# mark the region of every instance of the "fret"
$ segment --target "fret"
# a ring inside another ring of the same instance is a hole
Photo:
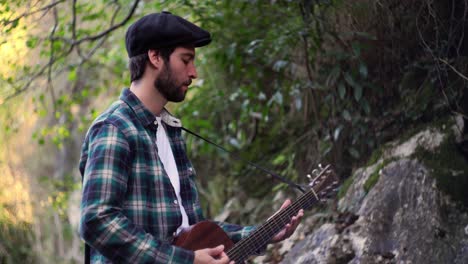
[[[263,224],[256,229],[250,236],[238,242],[227,254],[231,259],[239,263],[245,260],[249,256],[263,247],[280,231],[282,230],[287,223],[289,223],[291,218],[301,209],[307,209],[314,204],[317,200],[313,191],[309,191],[283,210],[273,216]]]

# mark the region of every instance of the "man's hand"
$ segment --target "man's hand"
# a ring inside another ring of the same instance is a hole
[[[303,214],[303,209],[300,209],[297,214],[297,215],[292,217],[290,223],[286,224],[285,227],[272,238],[271,243],[274,243],[279,242],[288,238],[293,234],[297,227],[304,213]],[[277,213],[291,204],[291,202],[289,199],[285,201],[281,207],[275,214]]]
[[[198,250],[195,251],[195,253],[194,264],[225,264],[227,263],[234,264],[234,261],[229,262],[229,258],[224,251],[224,247],[225,246],[221,245],[214,248],[209,248]]]

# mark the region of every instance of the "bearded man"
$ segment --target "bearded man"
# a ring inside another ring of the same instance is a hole
[[[230,263],[223,246],[190,251],[172,244],[174,238],[185,228],[204,220],[195,183],[195,170],[187,156],[185,144],[181,134],[181,122],[165,109],[167,102],[182,102],[193,79],[197,78],[197,72],[194,64],[196,48],[209,44],[212,38],[207,31],[178,16],[163,12],[144,16],[127,29],[126,42],[131,80],[130,88],[122,91],[120,98],[96,119],[88,130],[81,152],[80,171],[83,178],[83,192],[81,208],[80,234],[90,248],[90,263]],[[217,223],[226,233],[233,242],[237,242],[254,230],[255,226],[242,226],[225,223]],[[303,213],[301,209],[283,229],[273,238],[272,242],[279,241],[292,235]],[[289,205],[289,200],[282,207]]]

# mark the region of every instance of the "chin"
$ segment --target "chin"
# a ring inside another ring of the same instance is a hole
[[[169,101],[177,103],[180,102],[184,101],[185,97],[185,93],[184,95],[176,97],[173,97],[171,101],[170,99]]]

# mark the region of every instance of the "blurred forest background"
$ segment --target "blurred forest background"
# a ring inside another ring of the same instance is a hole
[[[82,140],[91,121],[118,96],[122,88],[129,86],[124,34],[131,22],[150,12],[169,11],[193,21],[212,32],[213,42],[208,46],[197,50],[198,79],[190,89],[185,102],[169,106],[171,111],[183,120],[184,126],[226,147],[246,160],[257,162],[296,182],[306,183],[306,175],[320,163],[331,163],[344,182],[355,167],[367,162],[371,153],[384,143],[426,123],[444,119],[453,114],[467,115],[468,2],[459,0],[244,0],[237,1],[135,0],[0,0],[0,52],[2,60],[0,74],[0,263],[77,263],[82,261],[83,245],[77,235],[81,181],[77,167]],[[271,214],[279,196],[295,197],[296,191],[190,135],[186,135],[189,152],[197,170],[203,207],[207,216],[243,224],[259,223]]]

